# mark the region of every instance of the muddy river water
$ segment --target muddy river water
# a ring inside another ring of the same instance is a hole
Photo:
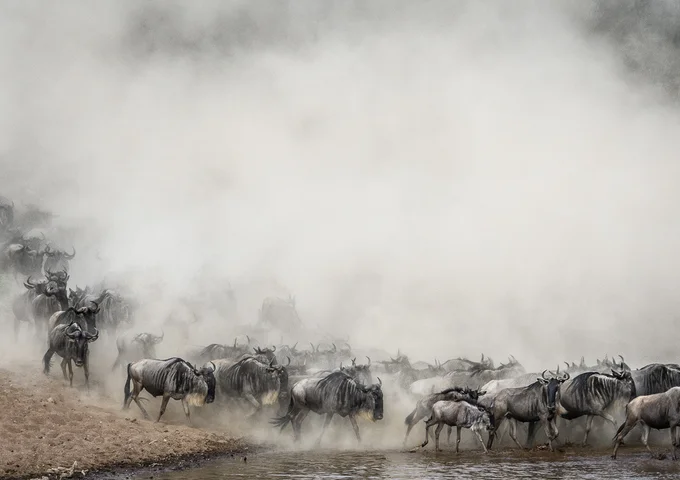
[[[242,456],[219,459],[190,470],[161,473],[154,472],[153,478],[169,480],[190,479],[200,480],[237,479],[432,479],[454,478],[479,480],[485,478],[520,479],[643,479],[680,478],[680,461],[674,462],[668,457],[664,459],[652,459],[650,455],[640,450],[622,452],[618,460],[612,460],[606,451],[565,453],[533,452],[494,452],[488,456],[471,452],[462,452],[458,455],[452,452],[421,452],[417,453],[380,451],[376,452],[342,451],[329,451],[262,453],[248,456],[245,460]],[[149,473],[140,473],[135,479],[149,478]]]

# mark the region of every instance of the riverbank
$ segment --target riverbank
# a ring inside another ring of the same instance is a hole
[[[0,369],[0,478],[57,478],[64,473],[74,478],[82,478],[84,471],[88,474],[152,466],[180,466],[185,463],[190,465],[199,460],[215,456],[248,452],[250,447],[242,438],[234,438],[220,431],[209,428],[195,428],[169,418],[167,423],[156,423],[139,419],[136,411],[121,412],[120,406],[99,398],[96,393],[88,393],[79,389],[65,387],[58,366],[49,379],[38,370],[31,368],[19,372]]]

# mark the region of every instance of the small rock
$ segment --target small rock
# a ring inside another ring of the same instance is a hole
[[[50,396],[47,400],[48,404],[49,403],[55,404],[56,403],[54,399],[51,397]]]

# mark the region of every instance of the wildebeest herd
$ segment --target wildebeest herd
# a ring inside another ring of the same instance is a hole
[[[670,429],[674,459],[680,440],[680,365],[654,363],[633,370],[620,356],[620,361],[606,357],[592,365],[565,362],[565,367],[528,373],[512,355],[497,367],[491,358],[482,355],[478,362],[461,357],[435,363],[413,362],[403,353],[357,364],[358,353],[347,342],[333,341],[304,348],[285,343],[262,347],[255,332],[224,344],[216,343],[188,349],[169,359],[157,358],[156,347],[166,335],[149,332],[135,313],[136,301],[107,286],[81,288],[70,284],[70,262],[77,258],[75,248],[65,251],[53,245],[39,227],[49,216],[33,211],[23,217],[28,223],[18,223],[14,203],[0,196],[0,273],[24,286],[24,290],[11,300],[15,338],[23,325],[32,327],[34,337],[46,348],[42,361],[45,374],[49,374],[53,355],[60,357],[63,376],[73,386],[73,364],[83,370],[86,388],[90,388],[89,354],[102,334],[116,340],[117,357],[110,370],[124,374],[123,405],[126,410],[134,400],[145,418],[149,417],[140,396],[143,391],[162,399],[156,422],[162,418],[170,399],[180,400],[189,422],[191,405],[226,404],[248,409],[252,421],[264,413],[272,426],[284,430],[290,423],[295,441],[301,440],[302,425],[310,411],[325,417],[317,444],[335,416],[348,418],[357,440],[361,441],[358,418],[376,422],[390,414],[389,402],[397,394],[412,399],[415,408],[405,419],[404,445],[417,422],[424,423],[424,440],[420,446],[425,447],[432,435],[438,451],[440,433],[446,425],[449,442],[453,427],[457,430],[456,452],[459,448],[461,429],[471,429],[486,453],[501,437],[499,428],[507,423],[510,438],[519,448],[531,447],[540,424],[552,451],[559,437],[559,425],[585,416],[584,446],[588,441],[595,417],[602,418],[614,433],[614,457],[627,434],[637,425],[643,426],[642,442],[648,448],[649,429]],[[292,298],[266,297],[258,314],[260,325],[282,324],[292,329],[302,324]],[[517,436],[517,424],[527,424],[527,442],[523,446]],[[617,416],[626,419],[617,427]]]

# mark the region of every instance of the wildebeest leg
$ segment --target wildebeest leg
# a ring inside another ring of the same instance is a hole
[[[473,431],[481,443],[485,453],[488,454],[488,451],[481,435],[478,429],[473,429]]]
[[[142,405],[140,400],[139,400],[138,396],[141,392],[142,388],[144,387],[140,384],[133,380],[133,390],[132,394],[128,397],[126,405],[123,408],[128,409],[131,402],[133,399],[137,405],[142,413],[145,419],[149,419],[150,417],[145,409]]]
[[[495,420],[493,429],[489,432],[489,435],[486,447],[488,448],[486,449],[491,449],[493,444],[496,433],[499,427],[503,420],[502,416],[501,418],[496,418]]]
[[[550,451],[553,452],[554,450],[553,442],[558,436],[559,432],[555,423],[556,419],[554,417],[551,419],[545,419],[545,418],[541,420],[544,426],[545,433],[548,438]]]
[[[44,370],[45,375],[49,374],[50,369],[50,365],[51,359],[54,353],[54,351],[50,348],[49,347],[43,358]]]
[[[641,439],[643,443],[649,452],[651,455],[652,453],[651,449],[648,444],[648,439],[650,431],[650,427],[646,424],[642,423],[642,435]]]
[[[249,402],[254,406],[256,410],[254,412],[247,416],[247,418],[250,418],[254,416],[261,410],[262,406],[258,401],[253,395],[249,393],[245,393],[244,395],[245,399]]]
[[[67,362],[68,369],[69,373],[69,381],[70,387],[72,387],[73,375],[72,362],[70,358]]]
[[[527,433],[527,448],[530,449],[532,448],[534,443],[536,431],[537,423],[535,422],[529,422]]]
[[[317,445],[320,445],[322,439],[326,429],[330,423],[334,414],[329,412],[326,416],[322,429],[321,433],[317,440]]]
[[[444,423],[440,423],[437,427],[435,431],[435,450],[436,452],[440,451],[439,443],[441,430],[443,429],[444,425]]]
[[[186,402],[184,398],[181,400],[184,411],[185,414],[189,423],[191,423],[190,412],[188,403]]]
[[[628,433],[636,426],[636,421],[631,422],[628,418],[621,426],[620,426],[614,439],[614,449],[612,454],[612,458],[616,459],[618,449],[623,442],[623,440]]]
[[[433,418],[431,418],[426,422],[425,437],[425,441],[421,444],[421,448],[424,448],[428,443],[429,442],[430,428],[437,423]]]
[[[89,393],[89,360],[86,360],[83,365],[83,370],[85,378],[86,387]]]
[[[670,436],[672,448],[672,455],[673,461],[677,459],[676,453],[677,443],[677,436],[676,432],[677,426],[672,424],[669,430],[670,432]]]
[[[166,409],[170,396],[164,394],[161,404],[159,415],[156,421],[157,422],[159,422]]]
[[[293,416],[291,423],[293,428],[294,436],[294,441],[299,442],[301,438],[301,426],[304,420],[307,416],[310,410],[302,410]]]
[[[413,412],[413,416],[410,420],[410,422],[407,422],[407,430],[403,441],[403,445],[405,445],[407,441],[407,439],[412,429],[423,417],[418,409],[417,409]]]
[[[459,453],[459,446],[461,438],[461,433],[462,427],[458,426],[457,425],[457,429],[456,448],[456,453]],[[449,427],[449,432],[452,428],[453,427]]]
[[[516,420],[512,419],[509,419],[510,424],[509,427],[509,434],[510,436],[517,445],[519,448],[523,450],[524,448],[519,442],[516,437],[516,432],[517,424]]]
[[[449,445],[450,447],[451,442],[450,440],[452,432],[453,427],[451,426],[446,426],[448,427],[447,432],[447,445]]]
[[[590,415],[587,415],[586,418],[585,434],[582,442],[582,446],[586,446],[589,433],[592,427],[593,419],[594,421],[594,416]]]
[[[355,434],[358,442],[361,443],[361,439],[359,431],[359,429],[355,416],[351,415],[349,415],[349,419],[353,428]]]
[[[66,366],[67,360],[64,358],[63,358],[60,365],[61,367],[64,379],[64,380],[68,380],[69,379],[66,372]]]

